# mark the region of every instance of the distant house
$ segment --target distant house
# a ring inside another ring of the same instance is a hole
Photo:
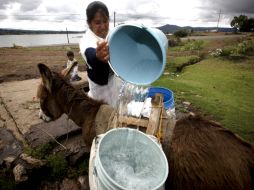
[[[213,29],[209,30],[209,32],[218,32],[218,30],[216,29]]]

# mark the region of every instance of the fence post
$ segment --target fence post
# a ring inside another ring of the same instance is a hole
[[[67,39],[68,45],[69,43],[69,39],[67,27],[66,28]]]

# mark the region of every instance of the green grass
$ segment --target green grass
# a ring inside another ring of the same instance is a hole
[[[190,101],[194,107],[198,108],[202,113],[211,115],[225,127],[228,128],[250,142],[254,143],[254,57],[249,57],[249,59],[234,61],[232,61],[220,58],[210,58],[200,62],[201,63],[186,67],[178,77],[164,76],[154,83],[155,86],[163,86],[173,90],[176,98],[176,103],[180,99]]]
[[[189,39],[185,41],[181,41],[180,46],[176,46],[169,49],[174,52],[175,51],[179,52],[184,51],[191,51],[200,50],[207,46],[209,43],[209,41],[207,40],[193,40]]]
[[[171,72],[169,73],[176,72],[176,67],[178,67],[186,63],[190,62],[190,61],[195,59],[199,59],[199,57],[195,55],[189,55],[191,56],[186,56],[172,57],[169,59],[165,69],[166,72]]]

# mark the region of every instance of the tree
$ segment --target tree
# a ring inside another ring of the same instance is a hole
[[[248,25],[250,26],[250,31],[253,32],[254,32],[254,18],[250,18],[248,21]]]
[[[244,32],[249,32],[254,31],[254,19],[252,18],[248,18],[248,17],[244,15],[240,15],[239,17],[235,16],[231,22],[231,27],[235,28],[237,31]]]

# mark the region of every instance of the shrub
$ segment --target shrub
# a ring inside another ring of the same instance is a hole
[[[210,55],[214,57],[218,57],[222,55],[223,50],[221,49],[216,49],[216,50],[211,52]]]
[[[169,47],[173,47],[177,46],[181,43],[181,39],[179,38],[170,38],[172,39],[168,39],[168,45]]]
[[[51,177],[56,178],[60,178],[64,176],[66,174],[67,170],[68,164],[63,155],[57,154],[53,155],[50,155],[46,157],[46,159],[48,162],[48,166],[52,169],[51,176]]]
[[[53,143],[49,142],[49,143],[41,145],[37,146],[39,147],[33,148],[27,148],[25,149],[25,153],[27,153],[29,155],[38,159],[44,159],[45,157],[50,151],[54,146]]]
[[[188,51],[201,50],[203,47],[204,41],[200,40],[188,40],[186,44],[183,46],[182,50],[184,51]]]
[[[230,56],[232,49],[233,48],[228,48],[230,47],[222,49],[221,54],[220,52],[220,56]]]
[[[254,49],[254,41],[250,40],[245,40],[247,41],[243,41],[243,42],[238,44],[235,51],[236,51],[237,54],[242,55],[253,55]]]
[[[214,51],[209,54],[215,57],[221,56],[235,59],[242,58],[243,58],[248,55],[254,55],[254,41],[252,39],[248,39],[246,40],[241,42],[236,45],[228,47],[226,47],[222,49],[217,49]]]
[[[202,60],[201,59],[199,56],[191,56],[191,57],[188,62],[190,63],[188,64],[194,64]]]
[[[188,36],[188,31],[186,29],[182,29],[180,30],[179,30],[175,32],[174,31],[174,36],[179,38]]]

